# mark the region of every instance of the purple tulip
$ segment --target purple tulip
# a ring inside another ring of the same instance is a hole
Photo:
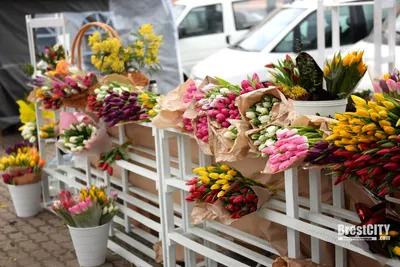
[[[389,89],[387,85],[385,80],[380,80],[379,84],[381,88],[384,93],[389,93]]]
[[[328,148],[329,144],[327,142],[323,141],[319,142],[314,145],[314,148],[322,150]]]

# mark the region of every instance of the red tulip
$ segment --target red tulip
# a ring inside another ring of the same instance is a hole
[[[376,167],[371,174],[373,176],[377,175],[383,172],[383,168],[381,167]]]
[[[275,65],[271,63],[264,66],[267,68],[275,68]],[[400,141],[399,140],[399,142],[400,142]]]
[[[367,174],[370,167],[368,166],[369,167],[365,167],[357,171],[356,174],[362,176]]]
[[[254,206],[250,208],[250,212],[255,212],[257,209],[258,208]]]
[[[208,194],[205,199],[205,202],[209,203],[213,201],[213,196],[215,195],[209,194]]]
[[[233,200],[233,204],[241,204],[243,200],[243,197],[240,195],[234,198],[236,199]]]
[[[121,157],[118,153],[115,157],[116,160],[120,160],[121,158]]]
[[[185,184],[187,185],[193,185],[197,184],[198,181],[197,178],[194,178],[192,179]]]
[[[399,154],[397,155],[396,155],[390,158],[390,161],[399,162],[400,162],[400,154]]]
[[[229,204],[227,207],[228,210],[230,211],[234,211],[235,208],[233,204]]]
[[[390,153],[390,149],[388,148],[383,148],[385,149],[381,149],[375,153],[378,155],[385,155],[389,153]]]
[[[192,194],[188,196],[184,199],[188,202],[193,202],[195,200],[193,195]]]
[[[388,192],[389,188],[390,187],[386,186],[384,188],[379,191],[378,196],[380,197],[384,197]]]
[[[292,79],[294,82],[298,82],[299,81],[299,77],[297,75],[293,74],[292,75]]]
[[[289,63],[290,64],[292,60],[290,56],[287,54],[286,53],[286,58],[285,56],[287,63]]]
[[[107,171],[109,175],[113,175],[113,169],[111,165],[109,165],[107,169]]]
[[[392,185],[398,187],[400,186],[400,174],[398,174],[398,175],[394,177],[392,181]]]

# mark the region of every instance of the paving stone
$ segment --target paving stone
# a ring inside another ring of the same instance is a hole
[[[33,241],[37,243],[38,242],[42,242],[47,241],[49,240],[48,236],[43,234],[44,233],[39,232],[38,233],[32,234],[30,234],[28,235],[30,239],[34,240]]]
[[[24,240],[28,240],[28,236],[26,235],[21,232],[17,232],[15,233],[11,233],[8,235],[9,239],[14,241],[15,242],[23,241]]]
[[[29,241],[25,241],[18,243],[19,247],[23,248],[25,252],[26,251],[29,252],[38,248],[38,245],[31,240],[27,240]]]
[[[33,258],[31,259],[17,260],[17,261],[18,266],[25,267],[23,266],[36,267],[42,267],[41,263],[33,263],[34,258],[33,260]]]
[[[47,267],[64,267],[65,265],[66,264],[62,263],[55,259],[50,259],[52,260],[46,260],[42,262],[43,265]]]
[[[35,258],[36,258],[37,261],[41,261],[51,258],[52,256],[51,254],[42,249],[40,249],[30,252],[31,255]]]
[[[57,244],[53,241],[46,241],[48,242],[43,242],[39,245],[48,251],[53,252],[51,251],[63,250],[63,248],[62,248]]]
[[[30,224],[35,227],[45,225],[45,221],[42,220],[36,217],[35,218],[31,218],[28,222]]]
[[[25,234],[32,234],[37,232],[37,229],[33,227],[30,225],[26,225],[20,228],[20,230]]]

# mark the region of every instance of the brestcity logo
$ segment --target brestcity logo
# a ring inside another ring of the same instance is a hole
[[[350,225],[338,224],[338,240],[342,241],[347,240],[351,241],[356,240],[390,240],[389,231],[390,224],[386,224],[354,225]]]

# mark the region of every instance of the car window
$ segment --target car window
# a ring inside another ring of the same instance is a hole
[[[260,51],[265,48],[268,44],[302,13],[307,9],[299,8],[283,8],[278,11],[270,17],[249,32],[246,36],[231,48],[235,48],[247,51]]]
[[[296,52],[297,40],[301,40],[303,46],[303,50],[313,50],[317,49],[317,13],[315,10],[297,26],[274,48],[273,52]],[[369,32],[364,19],[359,19],[363,17],[359,12],[363,12],[361,7],[351,7],[346,6],[339,9],[340,45],[345,45],[352,44],[367,36]],[[325,41],[326,47],[332,47],[332,23],[331,12],[327,11],[325,14]]]
[[[223,22],[222,7],[220,3],[216,5],[212,5],[199,7],[193,9],[187,14],[185,18],[182,22],[179,27],[179,39],[203,35],[219,33],[223,32]]]
[[[234,13],[235,25],[236,30],[243,30],[248,29],[252,26],[259,22],[265,17],[267,9],[267,1],[263,0],[251,0],[249,1],[241,1],[232,3],[232,8]]]
[[[362,6],[366,22],[368,31],[369,33],[373,30],[374,22],[374,13],[373,9],[374,9],[373,5],[365,5],[363,6]],[[386,19],[388,15],[388,9],[384,8],[382,12],[382,19]],[[398,5],[400,2],[398,1],[397,1]]]

